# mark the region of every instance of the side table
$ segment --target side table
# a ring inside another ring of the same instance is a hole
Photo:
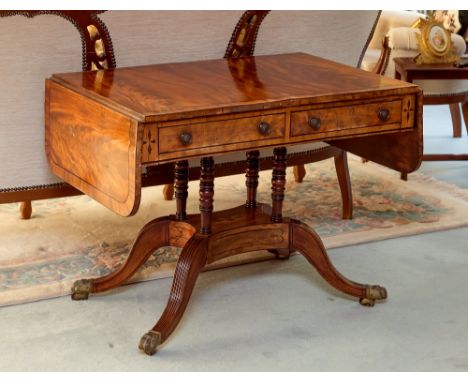
[[[417,65],[411,57],[394,58],[395,66],[395,78],[411,83],[416,80],[455,80],[468,79],[468,68],[458,68],[450,64],[433,64]],[[464,122],[468,132],[468,87],[465,92],[452,94],[434,95],[424,95],[424,105],[432,105],[449,104],[452,118],[454,137],[461,137],[461,121],[459,108],[459,104],[461,104]],[[468,160],[468,154],[450,154],[423,154],[423,160],[428,161]]]

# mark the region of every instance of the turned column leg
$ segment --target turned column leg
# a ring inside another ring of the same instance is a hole
[[[274,161],[272,175],[272,195],[271,193],[272,201],[272,210],[271,221],[274,223],[278,223],[282,222],[282,209],[284,197],[285,190],[286,174],[286,157],[287,151],[285,147],[274,148]]]
[[[186,308],[199,273],[206,263],[208,238],[200,235],[195,235],[189,241],[183,249],[176,267],[172,287],[167,305],[162,315],[154,327],[142,337],[139,344],[139,348],[149,355],[153,355],[156,351],[158,346],[166,340],[175,329],[180,321]]]
[[[246,180],[247,197],[246,202],[246,207],[251,208],[256,208],[256,198],[258,185],[259,173],[259,151],[256,150],[247,152]]]
[[[206,235],[211,233],[211,226],[213,206],[214,186],[214,162],[212,157],[205,157],[201,159],[200,176],[200,189],[199,193],[200,197],[199,201],[200,203],[200,216],[201,220],[200,225],[200,233]]]
[[[285,147],[274,148],[274,161],[272,175],[272,208],[271,221],[274,223],[280,223],[283,221],[282,214],[282,209],[285,192],[286,173],[287,161],[287,152]],[[275,254],[277,259],[282,260],[288,260],[292,251],[289,249],[270,249],[269,252]]]
[[[187,216],[186,211],[186,207],[188,195],[189,166],[188,161],[184,160],[175,163],[175,167],[174,171],[175,177],[175,186],[176,208],[176,220],[186,220]]]

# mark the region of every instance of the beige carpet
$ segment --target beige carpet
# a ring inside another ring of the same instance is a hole
[[[80,278],[104,275],[122,264],[134,238],[141,227],[148,221],[158,216],[174,213],[174,203],[163,201],[161,186],[143,190],[142,204],[136,216],[129,218],[120,217],[85,196],[33,202],[33,218],[27,221],[19,220],[16,204],[0,205],[0,233],[2,240],[0,251],[0,305],[16,304],[68,294],[73,281]],[[468,191],[440,182],[417,173],[410,175],[408,182],[400,181],[398,173],[371,163],[362,164],[358,158],[350,157],[350,166],[354,197],[354,220],[342,221],[340,196],[332,159],[308,166],[308,172],[303,184],[295,184],[289,170],[284,214],[302,220],[318,231],[326,247],[330,248],[468,225]],[[215,209],[219,210],[242,204],[245,198],[243,175],[217,179],[215,190]],[[156,252],[133,281],[171,276],[177,259],[178,249],[166,248]],[[270,195],[270,172],[263,172],[258,193],[260,201],[268,202]],[[233,258],[226,265],[271,258],[267,252],[256,252]],[[198,209],[198,183],[193,181],[190,185],[189,212],[195,213]]]

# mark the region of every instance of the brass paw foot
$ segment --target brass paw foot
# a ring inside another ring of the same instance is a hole
[[[140,340],[139,347],[139,349],[143,351],[148,355],[152,355],[156,353],[157,349],[161,342],[161,334],[158,332],[154,331],[150,331],[144,335]]]
[[[72,295],[71,294],[72,300],[86,300],[91,292],[92,288],[92,280],[88,279],[84,279],[80,280],[76,280],[71,289]]]
[[[366,297],[361,298],[359,301],[361,305],[371,307],[375,305],[375,301],[378,300],[383,300],[387,298],[387,293],[386,289],[380,286],[376,285],[372,286],[367,286],[366,289]]]

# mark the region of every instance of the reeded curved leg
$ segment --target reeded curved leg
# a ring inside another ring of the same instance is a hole
[[[335,166],[338,180],[340,188],[342,201],[342,219],[352,219],[353,209],[352,189],[349,171],[346,151],[341,151],[340,155],[334,157]]]
[[[375,300],[387,299],[387,291],[383,287],[376,285],[366,285],[357,283],[349,280],[339,273],[330,261],[321,240],[318,235],[304,224],[294,220],[291,224],[291,236],[290,240],[292,248],[300,252],[317,270],[320,274],[330,285],[343,292],[360,298],[360,304],[373,307]]]
[[[143,227],[136,239],[125,263],[121,268],[108,275],[94,279],[85,279],[76,281],[72,287],[72,300],[78,300],[87,299],[90,293],[100,292],[114,288],[122,284],[130,278],[155,250],[161,247],[169,245],[171,240],[169,232],[169,228],[171,221],[166,217],[151,221]]]
[[[194,235],[185,246],[181,254],[176,267],[171,291],[167,305],[159,320],[153,328],[142,337],[139,344],[139,348],[147,354],[152,356],[156,351],[158,346],[166,340],[175,329],[180,321],[186,308],[199,273],[206,263],[207,255],[208,236]]]

